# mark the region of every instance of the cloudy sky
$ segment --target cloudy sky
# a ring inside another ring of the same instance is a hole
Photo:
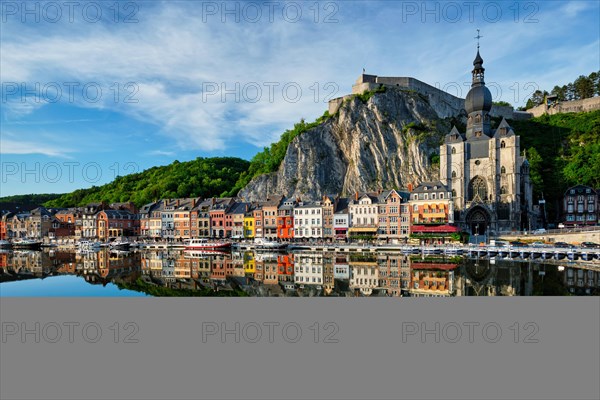
[[[481,29],[481,52],[486,70],[486,80],[496,100],[503,100],[520,107],[537,87],[548,90],[600,69],[599,1],[450,2],[374,1],[274,2],[128,1],[116,2],[1,2],[0,75],[2,90],[0,119],[1,195],[54,192],[58,193],[105,183],[120,175],[201,156],[236,156],[248,159],[302,118],[313,121],[327,109],[327,99],[345,95],[364,67],[368,73],[384,76],[411,76],[463,97],[466,93],[476,47],[476,29]]]

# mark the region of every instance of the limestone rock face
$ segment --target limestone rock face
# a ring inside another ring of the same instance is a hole
[[[441,140],[450,127],[448,122],[439,118],[435,110],[431,107],[427,98],[414,92],[388,88],[384,93],[376,93],[365,102],[357,97],[347,100],[340,108],[338,113],[322,124],[298,136],[290,143],[284,159],[277,172],[256,177],[237,195],[248,202],[264,199],[271,194],[300,197],[304,200],[315,200],[326,194],[352,195],[357,191],[373,191],[379,189],[404,188],[410,183],[416,184],[422,181],[437,180],[439,173],[437,165],[432,167],[430,160],[433,155],[438,154]]]

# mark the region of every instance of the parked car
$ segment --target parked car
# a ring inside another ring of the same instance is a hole
[[[571,244],[564,242],[555,242],[553,246],[557,248],[574,248],[575,246]]]
[[[517,241],[511,241],[510,244],[513,247],[529,247],[529,245],[523,242]]]
[[[581,245],[581,247],[588,248],[600,248],[600,245],[596,243],[592,242],[582,242]]]
[[[543,234],[547,232],[546,229],[542,228],[538,229],[537,229],[532,232],[534,234]]]
[[[565,225],[563,223],[559,223],[558,226],[559,229],[561,229],[565,228]]]
[[[531,246],[536,247],[547,247],[549,246],[545,243],[541,241],[538,241],[531,243]]]

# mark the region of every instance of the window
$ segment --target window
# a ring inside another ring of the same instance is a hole
[[[500,191],[502,195],[505,195],[507,190],[505,186],[502,186],[501,189],[501,191]]]
[[[455,171],[452,171],[452,175],[451,173],[452,178],[456,178],[457,175]]]
[[[452,191],[452,197],[456,197],[456,191],[454,188]]]
[[[440,193],[439,196],[440,199],[444,199],[444,193]]]
[[[472,200],[479,198],[479,200],[484,201],[487,199],[488,195],[487,189],[487,185],[485,179],[477,175],[469,184],[469,199]]]
[[[503,148],[507,147],[506,146],[506,145],[505,141],[501,141],[500,147]]]
[[[501,168],[501,174],[505,174],[506,173],[506,169],[503,165]]]
[[[456,148],[452,147],[451,154],[456,154]]]

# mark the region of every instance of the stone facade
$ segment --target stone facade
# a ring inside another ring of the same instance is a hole
[[[461,133],[454,127],[440,147],[440,181],[447,186],[453,198],[454,220],[461,228],[472,235],[492,235],[502,231],[535,228],[537,221],[533,212],[532,199],[532,187],[529,175],[529,164],[521,152],[519,138],[504,118],[496,130],[490,128],[491,94],[485,86],[483,62],[478,52],[474,63],[472,87],[465,101],[465,106],[468,116],[466,133]]]
[[[533,115],[535,118],[545,114],[553,115],[559,113],[586,112],[600,110],[600,97],[593,97],[586,99],[554,103],[550,105],[542,104],[536,107],[527,110],[527,112]]]

